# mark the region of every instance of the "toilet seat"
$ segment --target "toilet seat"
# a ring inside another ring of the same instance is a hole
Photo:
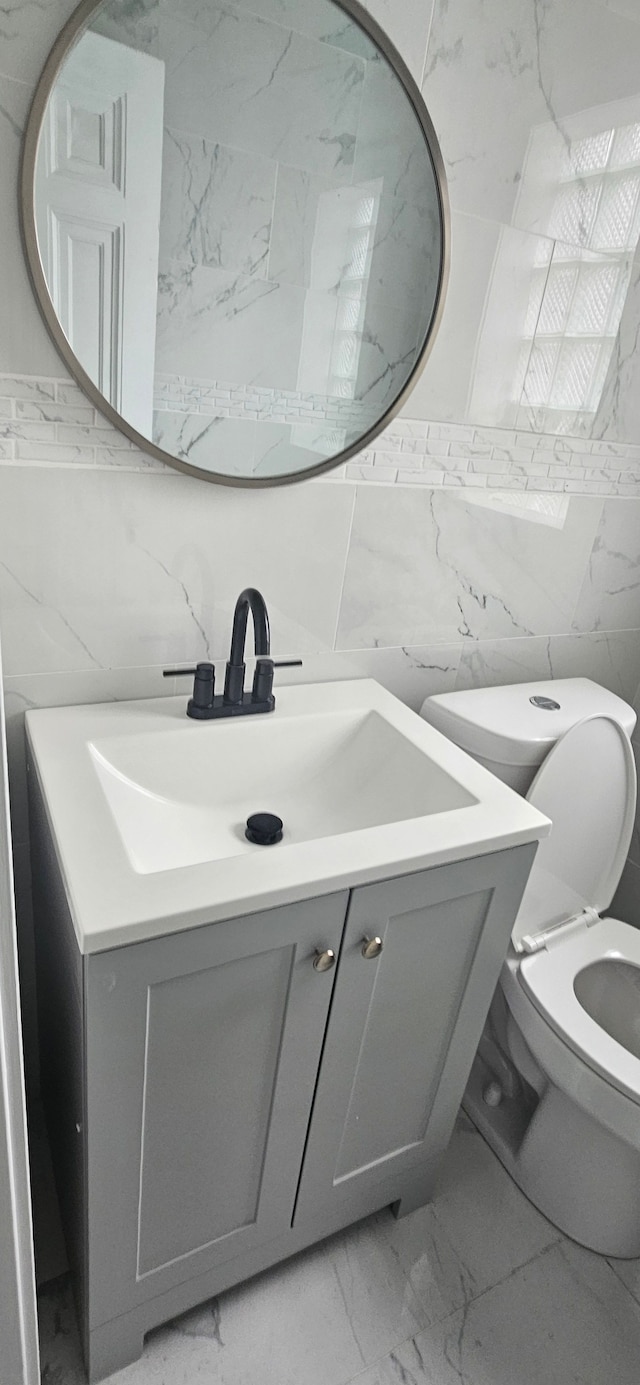
[[[640,931],[617,919],[599,916],[611,903],[627,856],[635,815],[636,793],[635,763],[629,739],[619,724],[608,717],[594,716],[576,724],[560,739],[543,764],[529,791],[528,800],[553,821],[552,833],[539,847],[512,934],[513,947],[519,958],[512,970],[518,989],[573,1054],[608,1083],[640,1106],[640,1060],[590,1015],[579,1000],[575,987],[576,978],[587,966],[612,959],[640,969]]]
[[[591,915],[591,922],[610,907],[628,854],[634,824],[637,786],[635,764],[631,743],[622,726],[608,716],[596,715],[575,724],[557,743],[540,768],[527,795],[527,800],[552,821],[552,832],[539,845],[512,932],[512,941],[516,952],[530,952],[554,944],[561,931],[574,931],[581,914]]]
[[[609,959],[626,962],[640,969],[640,931],[617,919],[607,917],[592,926],[571,934],[548,950],[542,950],[522,959],[518,968],[518,979],[523,990],[541,1015],[573,1052],[609,1083],[640,1106],[640,1060],[606,1032],[584,1009],[576,995],[574,985],[578,973],[591,964]]]

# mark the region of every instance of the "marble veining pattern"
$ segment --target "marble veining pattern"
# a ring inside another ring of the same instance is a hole
[[[628,627],[640,596],[640,534],[634,524],[634,515],[624,507],[613,507],[605,501],[583,586],[574,617],[574,629],[579,630],[597,630]]]
[[[330,480],[429,488],[586,495],[640,497],[640,445],[591,440],[401,417],[343,468],[330,474]],[[351,400],[263,384],[239,387],[229,380],[158,374],[156,382],[156,442],[207,469],[207,433],[212,423],[226,422],[225,455],[239,462],[248,455],[244,430],[251,424],[251,445],[258,460],[265,452],[253,430],[257,423],[291,425],[290,439],[322,457],[331,441],[334,454],[373,419],[372,410]],[[137,448],[101,418],[78,387],[65,378],[0,375],[0,464],[118,467],[134,470],[165,470],[162,464]],[[246,279],[247,295],[267,287],[258,279]],[[295,286],[282,286],[295,295]],[[274,436],[265,438],[268,449]]]
[[[248,10],[210,0],[192,27],[168,11],[160,19],[160,51],[167,64],[166,122],[173,130],[194,131],[208,138],[313,171],[338,181],[351,179],[365,65],[363,60],[330,44],[319,42],[266,20]],[[170,79],[189,58],[189,85],[180,88]],[[279,100],[283,86],[300,117],[290,121],[291,104]]]
[[[161,374],[175,370],[178,361],[181,373],[190,376],[202,373],[211,378],[251,379],[255,384],[284,389],[296,387],[299,367],[300,343],[306,303],[306,292],[296,285],[275,283],[258,277],[203,264],[190,267],[171,260],[163,265],[159,277],[156,347],[156,365]]]
[[[517,1380],[517,1385],[602,1385],[606,1379],[636,1385],[640,1334],[637,1264],[610,1263],[568,1242],[527,1202],[466,1118],[461,1116],[443,1165],[439,1188],[432,1204],[397,1223],[386,1210],[149,1334],[142,1360],[112,1377],[113,1385],[195,1385],[196,1381],[243,1385],[441,1385],[496,1385]],[[46,1288],[41,1297],[42,1380],[49,1385],[85,1385],[68,1285],[63,1280]]]
[[[626,98],[637,120],[638,81],[637,77],[638,29],[618,12],[615,17],[600,0],[510,0],[507,24],[504,5],[493,0],[460,0],[456,5],[436,4],[428,50],[423,89],[442,140],[453,205],[459,210],[547,235],[549,206],[543,195],[533,199],[521,196],[529,173],[530,136],[540,127],[549,128],[551,139],[539,182],[560,180],[565,174],[564,160],[575,177],[581,173],[580,152],[576,138],[603,129],[607,105]],[[588,113],[581,129],[575,125],[575,113]],[[453,91],[466,90],[466,100],[454,100]]]
[[[164,139],[160,236],[160,262],[172,261],[191,268],[199,264],[233,271],[240,275],[265,277],[268,258],[275,187],[275,167],[271,162],[208,140],[166,129]]]
[[[419,494],[408,487],[386,489],[368,487],[358,491],[338,632],[338,649],[395,643],[414,644],[564,634],[570,629],[601,517],[601,503],[590,497],[562,497],[558,511],[542,515],[525,507],[495,505],[486,494],[425,489]]]

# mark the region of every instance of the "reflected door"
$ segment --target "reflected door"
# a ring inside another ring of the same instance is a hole
[[[41,251],[56,313],[75,354],[107,400],[145,436],[152,432],[162,168],[165,63],[101,36],[87,32],[70,57],[47,110],[45,129],[45,176],[38,179],[36,216]]]

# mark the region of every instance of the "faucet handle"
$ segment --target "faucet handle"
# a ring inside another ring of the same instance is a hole
[[[251,699],[254,703],[267,701],[272,697],[274,662],[270,657],[260,657],[256,660]]]
[[[274,669],[278,668],[302,666],[302,660],[275,661],[269,657],[259,657],[256,661],[252,692],[252,702],[265,702],[272,698]]]
[[[216,682],[216,671],[211,663],[198,663],[195,673],[194,686],[194,694],[190,702],[191,709],[196,708],[205,709],[212,705]]]

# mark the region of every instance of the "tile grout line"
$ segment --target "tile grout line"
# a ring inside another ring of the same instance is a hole
[[[329,654],[339,654],[343,652],[336,649],[341,617],[352,538],[354,526],[358,487],[354,484],[349,526],[345,551],[345,556],[339,598],[337,604],[337,610],[333,641]]]
[[[426,78],[427,63],[434,22],[436,5],[437,0],[432,0],[431,14],[427,30],[424,57],[422,64],[419,83],[420,90],[424,97],[424,86]]]
[[[474,490],[480,499],[498,495],[511,512],[523,507],[537,511],[578,494],[600,499],[640,497],[640,445],[565,436],[494,424],[457,424],[439,420],[401,418],[394,421],[351,461],[317,480],[317,484],[371,484],[415,489],[415,485],[442,490]],[[6,400],[10,412],[0,423],[1,444],[7,456],[0,459],[3,465],[83,467],[107,470],[118,464],[122,470],[168,472],[168,468],[126,441],[94,410],[92,423],[55,418],[56,405],[72,412],[74,407],[86,413],[88,406],[78,385],[59,377],[1,373],[0,378],[0,403]],[[207,419],[217,416],[217,407],[205,413]],[[45,399],[39,398],[39,387],[45,391]]]
[[[319,650],[308,654],[307,658],[327,658],[348,656],[365,657],[370,655],[426,649],[435,651],[458,646],[470,652],[487,645],[503,647],[505,651],[515,643],[525,642],[529,645],[556,640],[591,641],[618,635],[631,637],[640,635],[640,627],[613,627],[595,631],[563,631],[552,634],[490,637],[486,639],[478,639],[467,637],[443,640],[423,640],[413,643],[401,643],[363,646],[353,645],[339,649]],[[85,667],[5,673],[3,682],[5,691],[11,691],[11,685],[20,680],[59,678],[70,676],[105,676],[127,674],[138,671],[161,670],[163,663],[134,663],[130,664],[118,664],[108,669],[98,669]],[[227,656],[223,650],[214,660],[222,663]],[[532,681],[526,677],[523,682]]]
[[[415,1342],[417,1338],[429,1332],[436,1327],[441,1328],[461,1313],[465,1313],[487,1295],[503,1285],[554,1249],[567,1239],[558,1232],[558,1238],[545,1246],[494,1283],[474,1295],[468,1297],[456,1308],[446,1313],[440,1318],[435,1318],[432,1322],[412,1333],[376,1358],[355,1375],[348,1378],[339,1385],[354,1385],[408,1344]]]
[[[609,1258],[605,1256],[603,1259],[605,1260],[608,1267],[614,1275],[617,1281],[626,1291],[635,1307],[640,1311],[640,1302],[632,1290],[618,1272],[615,1266]]]

